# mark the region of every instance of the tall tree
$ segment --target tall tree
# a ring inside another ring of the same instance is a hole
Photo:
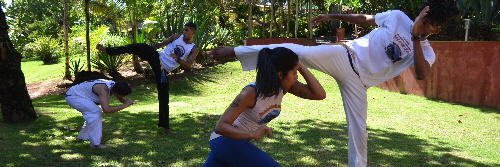
[[[8,123],[27,122],[36,120],[37,116],[28,93],[26,86],[24,75],[21,69],[21,63],[22,55],[13,47],[8,34],[8,27],[3,9],[0,8],[0,80],[0,107],[4,122]]]
[[[132,31],[131,38],[132,43],[136,43],[137,41],[137,26],[139,22],[144,20],[145,18],[149,17],[153,8],[153,4],[156,2],[152,0],[121,0],[125,5],[125,10],[128,11],[128,17]],[[140,63],[137,55],[134,55],[132,61],[134,69],[137,73],[143,73],[144,71]]]
[[[248,15],[248,38],[252,38],[252,26],[253,28],[252,24],[253,24],[252,16],[253,0],[247,0],[248,6],[248,12],[249,10]]]
[[[70,78],[71,80],[71,75],[69,69],[69,57],[68,36],[68,0],[64,0],[63,3],[64,8],[63,12],[63,22],[64,28],[63,26],[64,34],[64,47],[65,65],[65,73],[64,78],[69,80]]]
[[[13,0],[7,11],[7,21],[10,27],[9,30],[9,36],[17,50],[23,52],[24,46],[29,43],[42,36],[49,36],[53,38],[57,38],[60,37],[62,25],[62,2],[59,0]],[[31,55],[22,55],[26,57]]]
[[[87,63],[87,67],[88,71],[91,71],[90,48],[90,38],[89,27],[90,21],[89,6],[90,0],[84,0],[84,4],[85,18],[85,27],[86,33],[85,31],[86,45],[86,51]]]

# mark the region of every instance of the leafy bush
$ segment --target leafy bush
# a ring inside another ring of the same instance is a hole
[[[127,54],[126,54],[111,56],[105,53],[101,52],[97,52],[96,55],[91,58],[91,61],[93,65],[93,67],[101,71],[109,73],[111,75],[118,74],[118,69],[127,62],[131,60],[131,55]],[[128,44],[127,38],[116,35],[105,35],[100,43],[101,44],[106,47],[111,47],[120,46]]]
[[[37,57],[45,63],[43,64],[57,63],[62,56],[62,47],[60,42],[56,39],[49,37],[38,37],[40,38],[35,38],[34,42],[30,43],[26,45],[23,54],[27,58],[33,57]]]
[[[71,57],[75,57],[82,56],[86,55],[86,42],[84,37],[76,37],[68,41],[69,49],[69,54]]]

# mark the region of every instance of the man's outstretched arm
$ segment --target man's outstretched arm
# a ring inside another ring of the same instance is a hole
[[[220,46],[211,50],[210,54],[210,58],[212,59],[216,59],[216,60],[220,59],[236,57],[234,49],[234,47],[224,46]]]

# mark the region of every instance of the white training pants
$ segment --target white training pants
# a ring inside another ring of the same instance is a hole
[[[256,68],[258,54],[261,49],[268,47],[268,48],[285,47],[295,52],[301,61],[306,67],[323,72],[331,76],[336,80],[340,90],[344,107],[348,129],[348,167],[363,167],[367,166],[367,141],[368,135],[366,129],[367,107],[367,87],[363,83],[359,77],[353,70],[359,71],[353,58],[353,62],[354,68],[350,66],[347,50],[343,45],[331,45],[305,46],[294,44],[274,44],[272,45],[239,46],[235,48],[235,53],[241,63],[244,70],[252,70]]]
[[[81,112],[83,117],[85,121],[76,139],[86,140],[90,141],[90,146],[100,145],[101,141],[102,133],[102,121],[101,108],[94,103],[90,100],[76,96],[77,95],[66,96],[66,103],[71,107]]]

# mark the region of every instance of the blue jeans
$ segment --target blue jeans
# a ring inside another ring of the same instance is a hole
[[[260,166],[265,167],[280,167],[281,165],[277,163],[274,159],[257,147],[246,140],[240,140],[230,139],[223,136],[214,139],[209,142],[210,148],[211,150],[209,154],[207,159],[203,165],[203,167],[221,167],[225,166],[252,167],[258,167]]]

